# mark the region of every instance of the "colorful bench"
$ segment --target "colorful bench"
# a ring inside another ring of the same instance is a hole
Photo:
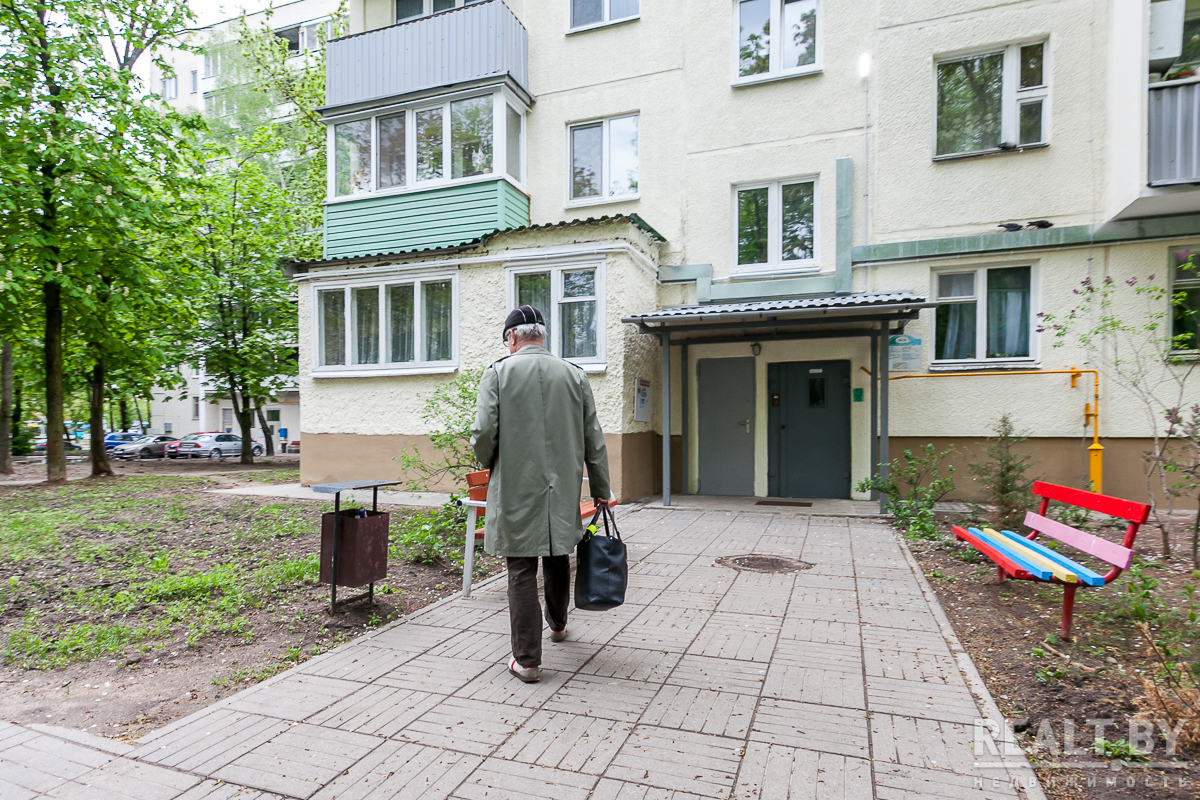
[[[469,598],[472,584],[475,545],[484,539],[484,529],[477,524],[483,519],[486,503],[490,470],[482,470],[466,474],[468,498],[458,501],[459,505],[467,508],[466,535],[463,578],[463,598]],[[591,498],[580,503],[580,513],[582,518],[588,518],[596,513],[596,505]],[[610,508],[617,506],[616,498],[608,501]],[[583,482],[588,484],[588,478],[584,477]]]
[[[1041,498],[1039,512],[1028,512],[1023,523],[1033,532],[1024,537],[1013,532],[953,526],[955,537],[969,543],[997,564],[1000,583],[1009,578],[1062,584],[1064,588],[1061,634],[1063,640],[1070,640],[1075,593],[1080,586],[1097,587],[1108,585],[1130,566],[1134,553],[1133,547],[1139,528],[1149,518],[1149,505],[1036,480],[1031,493]],[[1128,523],[1121,546],[1048,518],[1046,514],[1051,500],[1123,519]],[[1112,565],[1104,576],[1034,540],[1041,533]]]

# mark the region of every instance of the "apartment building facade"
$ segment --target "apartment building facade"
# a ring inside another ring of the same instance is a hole
[[[329,127],[329,187],[323,260],[300,266],[300,389],[305,398],[303,481],[396,476],[399,450],[428,447],[422,401],[438,384],[504,355],[498,332],[509,307],[533,302],[550,320],[551,348],[589,373],[608,440],[618,497],[632,499],[661,491],[780,497],[864,497],[854,489],[884,455],[928,442],[976,453],[1004,412],[1031,437],[1041,476],[1084,486],[1095,423],[1092,373],[1059,371],[1101,369],[1076,339],[1043,330],[1044,313],[1060,319],[1078,305],[1081,281],[1169,280],[1192,301],[1190,251],[1200,240],[1195,78],[1185,71],[1191,11],[1183,0],[1113,4],[1091,0],[853,4],[816,0],[506,0],[353,0],[349,36],[330,43],[325,114]],[[1137,399],[1101,374],[1098,410],[1107,491],[1138,497],[1149,422]],[[1154,380],[1170,380],[1173,366],[1157,365]]]

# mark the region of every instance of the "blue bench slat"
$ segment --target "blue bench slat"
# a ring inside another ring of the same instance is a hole
[[[988,535],[978,528],[972,527],[967,529],[972,534],[989,543],[997,550],[1001,552],[1031,575],[1043,581],[1049,581],[1052,577],[1052,572],[1026,559],[1014,548],[1006,544],[1003,537]]]
[[[1008,538],[1016,540],[1021,544],[1033,550],[1078,575],[1082,583],[1091,586],[1105,586],[1104,577],[1086,567],[1048,548],[1034,540],[1023,537],[1011,531],[1001,530],[1000,534]]]

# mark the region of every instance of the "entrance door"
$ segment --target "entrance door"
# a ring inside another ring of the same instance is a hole
[[[697,363],[698,386],[699,490],[702,494],[750,496],[754,494],[754,421],[755,367],[754,358],[700,359]]]
[[[771,496],[806,498],[850,498],[850,361],[817,361],[776,363],[768,364],[768,491]]]

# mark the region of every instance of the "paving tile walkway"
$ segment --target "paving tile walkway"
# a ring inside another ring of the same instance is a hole
[[[978,721],[998,713],[911,560],[889,527],[879,520],[806,514],[788,510],[645,508],[621,517],[632,560],[628,604],[606,613],[574,612],[567,643],[546,644],[542,683],[528,686],[507,675],[508,632],[504,577],[477,585],[472,598],[446,600],[152,733],[133,747],[72,731],[0,723],[0,798],[64,798],[158,800],[502,800],[506,798],[645,800],[832,798],[864,800],[1044,798],[1021,754],[1006,755]],[[793,575],[739,572],[713,564],[716,557],[751,552],[799,557],[815,564]]]

